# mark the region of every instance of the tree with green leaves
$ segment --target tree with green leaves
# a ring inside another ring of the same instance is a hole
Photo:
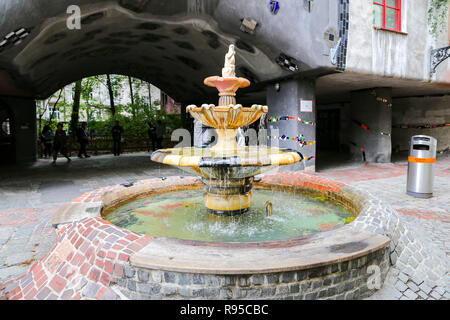
[[[42,121],[43,117],[49,110],[50,102],[55,98],[56,98],[56,102],[54,103],[52,111],[48,120],[46,124],[50,124],[58,107],[58,105],[62,97],[64,92],[63,88],[56,92],[47,99],[39,101],[38,100],[37,106],[38,106],[37,110],[38,118],[38,132],[40,136],[40,134],[42,130]]]

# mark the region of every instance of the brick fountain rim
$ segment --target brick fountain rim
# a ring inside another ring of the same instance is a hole
[[[391,239],[383,235],[354,228],[354,223],[369,210],[374,213],[371,205],[372,196],[341,183],[309,174],[299,173],[266,176],[254,187],[262,189],[280,189],[326,197],[345,206],[356,216],[356,220],[349,224],[301,238],[250,243],[217,243],[164,238],[153,239],[150,243],[131,255],[129,261],[132,267],[175,272],[220,275],[259,274],[311,269],[348,261],[366,256],[388,246]],[[131,201],[154,194],[186,189],[186,187],[199,189],[203,186],[199,177],[170,177],[162,179],[150,179],[137,182],[130,186],[119,186],[103,188],[88,193],[61,207],[55,214],[52,222],[55,227],[88,218],[101,219],[103,213]]]

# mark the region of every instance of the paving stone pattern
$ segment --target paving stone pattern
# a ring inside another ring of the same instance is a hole
[[[121,297],[109,286],[123,275],[124,266],[128,264],[130,256],[151,242],[152,237],[141,235],[118,227],[100,218],[89,218],[61,226],[57,232],[57,244],[50,253],[46,255],[39,261],[34,263],[27,274],[0,286],[0,294],[3,290],[3,297],[10,300],[61,299],[67,300],[76,299],[89,300],[94,299],[115,300]]]
[[[92,157],[88,159],[73,158],[71,163],[66,163],[66,159],[59,159],[56,167],[51,166],[51,159],[39,159],[36,163],[24,165],[4,166],[0,168],[0,285],[25,273],[30,269],[31,263],[40,259],[52,249],[56,240],[56,233],[51,224],[52,216],[60,206],[74,198],[81,197],[95,190],[102,193],[104,187],[126,184],[139,180],[160,177],[189,175],[181,170],[151,162],[149,154],[145,153],[126,154],[116,157],[109,155]]]
[[[390,257],[392,267],[383,288],[371,297],[371,299],[402,299],[407,300],[420,299],[440,299],[447,300],[450,296],[449,266],[450,244],[450,156],[440,158],[437,164],[433,198],[427,199],[420,199],[411,197],[406,194],[406,177],[407,163],[403,163],[383,165],[364,165],[357,169],[341,170],[331,170],[317,175],[336,179],[347,182],[351,186],[374,198],[370,206],[374,208],[385,208],[380,215],[373,215],[373,210],[366,210],[365,214],[361,214],[353,224],[354,227],[386,235],[391,238]]]
[[[448,258],[450,251],[449,227],[450,197],[450,156],[438,157],[435,185],[434,197],[430,199],[416,199],[405,195],[407,162],[392,164],[351,165],[343,169],[326,170],[312,175],[340,181],[335,186],[345,191],[345,184],[364,191],[375,199],[383,199],[391,205],[380,217],[364,213],[354,222],[354,227],[372,231],[387,235],[392,239],[389,255],[392,266],[386,278],[383,288],[370,298],[377,299],[449,299]],[[155,166],[145,159],[149,155],[139,154],[116,158],[109,156],[95,157],[88,160],[75,159],[70,165],[59,163],[57,168],[52,168],[42,160],[28,168],[19,167],[0,172],[1,183],[0,189],[0,299],[14,296],[11,292],[19,286],[30,285],[27,281],[37,280],[33,274],[46,259],[50,258],[48,254],[60,236],[60,231],[56,234],[51,226],[51,216],[63,202],[58,202],[58,198],[45,198],[56,202],[48,203],[43,201],[45,192],[58,193],[50,184],[42,186],[42,181],[68,181],[71,197],[80,197],[79,201],[92,201],[100,194],[92,195],[91,191],[99,188],[157,176],[186,175],[179,170],[163,166]],[[54,288],[58,288],[62,282],[56,275],[41,288],[40,296],[35,298],[58,299],[72,298],[70,290],[76,291],[78,287],[71,287],[58,295]],[[90,284],[88,278],[78,282],[87,295],[80,294],[80,298],[89,298],[97,287],[98,283]],[[375,208],[384,206],[383,202],[375,200],[369,205]],[[115,291],[110,287],[115,294],[114,298],[127,298],[119,291]],[[30,272],[15,281],[9,281],[26,271]],[[52,274],[45,270],[45,274],[51,278]],[[69,185],[78,186],[78,192]],[[19,283],[15,288],[10,286]],[[141,275],[141,279],[145,279],[145,275]]]

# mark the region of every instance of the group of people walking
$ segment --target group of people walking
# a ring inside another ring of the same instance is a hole
[[[49,125],[46,125],[42,131],[41,140],[44,144],[44,157],[49,157],[53,156],[53,160],[52,164],[55,165],[57,159],[58,153],[60,153],[67,158],[68,162],[72,161],[68,155],[67,146],[67,137],[66,133],[63,129],[63,123],[58,123],[57,128],[55,134]]]
[[[44,145],[44,149],[43,153],[44,157],[53,157],[52,165],[55,165],[59,154],[63,155],[69,163],[71,160],[68,154],[67,142],[68,138],[66,131],[63,130],[63,123],[58,123],[56,132],[54,132],[49,125],[45,126],[41,134],[41,141]],[[148,135],[152,143],[152,151],[162,148],[162,143],[166,128],[160,119],[158,121],[156,127],[152,122],[148,122]],[[90,138],[90,134],[86,123],[83,123],[76,131],[77,142],[79,143],[79,148],[78,157],[81,158],[91,158],[87,153],[87,148]],[[113,140],[113,152],[114,156],[120,156],[121,152],[121,145],[123,141],[123,136],[124,130],[119,120],[116,120],[115,124],[112,128],[111,132]]]

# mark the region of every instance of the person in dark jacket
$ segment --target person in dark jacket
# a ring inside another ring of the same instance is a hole
[[[83,153],[86,159],[90,157],[87,153],[86,149],[89,142],[89,132],[87,129],[87,125],[88,124],[84,123],[77,130],[77,138],[80,145],[80,147],[78,155],[79,158],[82,158]]]
[[[112,129],[113,145],[113,150],[114,156],[120,156],[121,150],[121,145],[122,135],[124,131],[123,127],[121,126],[119,120],[116,120],[116,122],[115,127],[114,125]]]
[[[152,146],[152,151],[155,151],[156,149],[156,126],[150,121],[149,120],[148,125],[149,126],[148,133],[149,139],[151,140]]]
[[[162,148],[162,144],[164,137],[166,129],[165,125],[163,124],[161,120],[158,120],[157,123],[156,129],[155,131],[157,143],[157,148],[160,149]]]
[[[45,125],[41,135],[41,141],[43,142],[44,146],[44,157],[49,158],[52,156],[52,144],[54,135],[53,131],[49,125],[47,125],[49,124]]]
[[[56,166],[56,162],[58,155],[58,153],[60,153],[65,157],[66,157],[68,162],[72,161],[71,160],[68,156],[67,149],[67,137],[66,133],[63,129],[63,125],[64,124],[60,123],[57,126],[57,130],[56,130],[53,142],[53,160],[52,164]]]

